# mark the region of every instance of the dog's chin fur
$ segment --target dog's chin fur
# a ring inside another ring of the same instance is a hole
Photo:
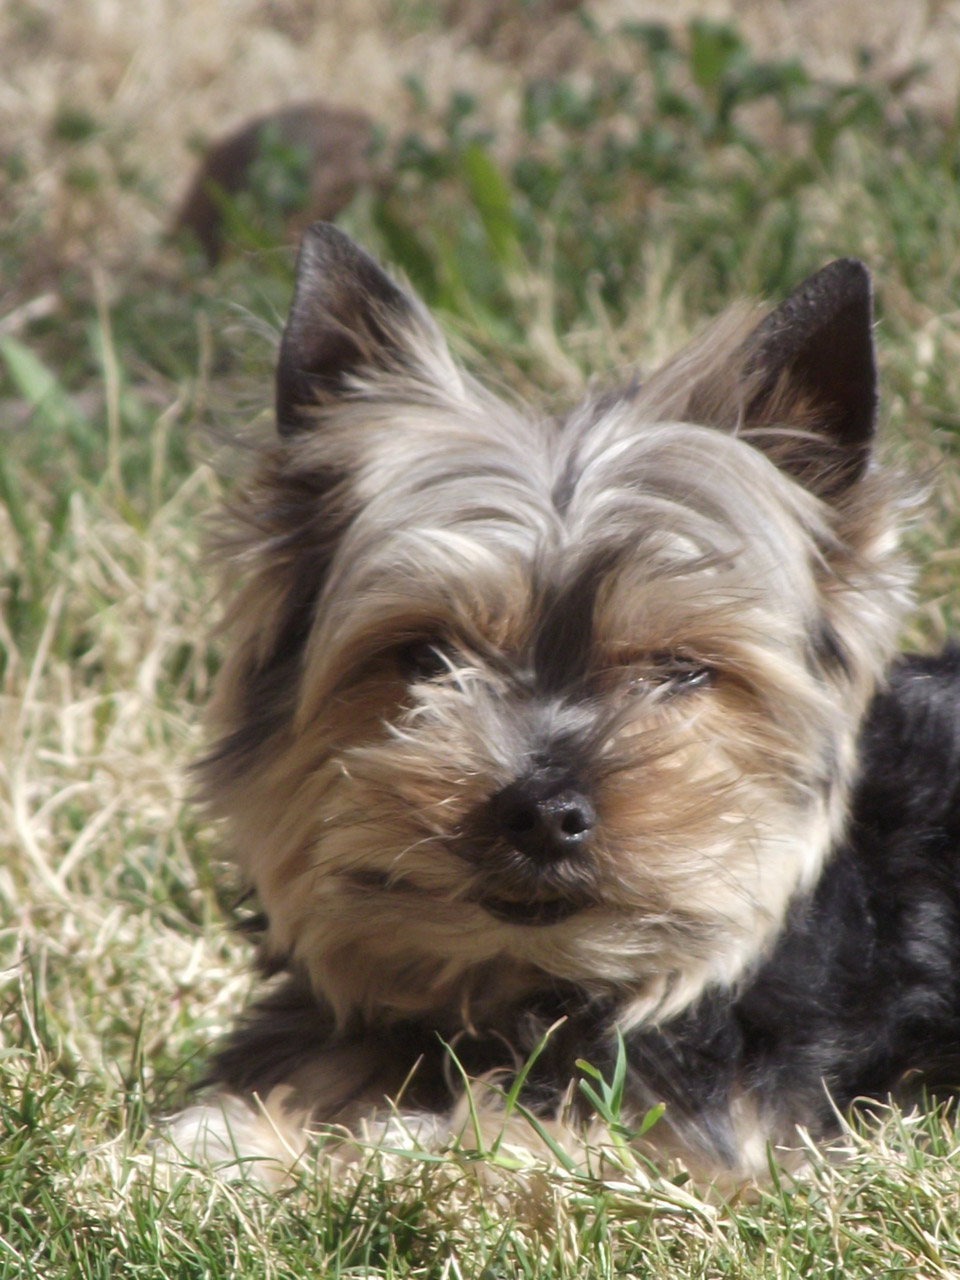
[[[396,1024],[447,1037],[487,1030],[508,1037],[547,993],[605,1012],[607,1032],[664,1026],[716,992],[735,994],[772,952],[793,903],[813,890],[846,827],[862,720],[892,658],[908,582],[896,545],[896,488],[867,458],[874,419],[868,283],[859,263],[829,267],[766,321],[743,309],[724,318],[645,384],[590,400],[560,422],[495,399],[458,368],[426,312],[338,232],[315,227],[305,242],[278,371],[278,437],[263,444],[256,471],[236,496],[222,540],[238,585],[225,627],[226,657],[211,715],[213,746],[199,771],[204,797],[265,914],[262,961],[306,991],[290,1020],[313,1044],[308,1088],[295,1050],[281,1046],[261,1073],[240,1073],[249,1093],[290,1085],[309,1120],[339,1120],[348,1096],[368,1115],[416,1064],[405,1060],[393,1085],[357,1065],[347,1087],[315,1084],[345,1045],[369,1046]],[[588,832],[541,857],[518,848],[496,811],[495,797],[542,776],[572,789]],[[824,357],[850,368],[817,380]],[[837,377],[859,400],[838,407]]]

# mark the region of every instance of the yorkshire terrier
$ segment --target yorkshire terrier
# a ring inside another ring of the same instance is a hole
[[[280,1158],[324,1125],[371,1131],[399,1116],[434,1142],[454,1141],[462,1123],[462,1079],[506,1079],[539,1046],[520,1100],[545,1123],[590,1129],[576,1060],[610,1074],[622,1039],[627,1057],[623,1123],[666,1105],[644,1142],[710,1176],[761,1173],[771,1148],[790,1147],[799,1125],[823,1139],[857,1097],[885,1098],[905,1081],[950,1081],[960,1042],[960,655],[898,657],[895,647],[911,579],[895,536],[903,495],[872,458],[877,400],[869,273],[856,259],[830,263],[762,319],[748,308],[729,313],[648,380],[591,398],[561,419],[527,410],[486,391],[457,364],[425,308],[338,229],[318,223],[304,237],[276,375],[277,436],[261,446],[255,471],[233,500],[224,540],[238,585],[225,625],[226,656],[212,710],[212,747],[198,768],[203,795],[262,910],[261,963],[276,979],[213,1059],[214,1098],[184,1113],[173,1129],[179,1145],[232,1162]]]

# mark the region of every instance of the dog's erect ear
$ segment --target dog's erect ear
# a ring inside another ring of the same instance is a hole
[[[787,428],[808,423],[813,434],[831,456],[828,474],[821,469],[818,483],[814,482],[818,465],[809,448],[792,447],[786,433],[775,450],[781,465],[826,495],[838,493],[860,478],[866,467],[874,434],[877,403],[877,382],[872,330],[872,303],[870,277],[865,265],[854,258],[834,261],[807,279],[759,325],[748,341],[747,371],[759,379],[746,406],[745,425],[763,449],[764,426]]]
[[[280,435],[291,435],[312,425],[310,407],[336,398],[345,392],[345,380],[352,374],[400,366],[405,363],[405,336],[431,325],[422,307],[396,284],[371,257],[332,224],[316,223],[306,231],[297,257],[294,295],[281,343],[276,376],[276,417]]]

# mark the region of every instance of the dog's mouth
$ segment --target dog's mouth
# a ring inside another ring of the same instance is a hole
[[[544,926],[558,923],[569,918],[591,904],[565,897],[519,900],[483,896],[474,900],[494,918],[506,923],[530,926]]]
[[[529,926],[545,926],[559,923],[595,904],[594,900],[568,894],[538,897],[514,898],[476,893],[469,896],[469,900],[479,906],[496,919],[506,923]],[[402,882],[391,883],[384,874],[374,871],[355,871],[347,877],[352,884],[365,890],[372,889],[382,892],[407,894],[413,897],[419,896],[415,888]]]

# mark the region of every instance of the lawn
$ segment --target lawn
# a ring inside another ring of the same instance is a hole
[[[291,228],[310,214],[301,152],[267,136],[247,190],[223,202],[230,250],[212,267],[193,244],[167,237],[196,134],[213,135],[251,111],[332,89],[342,103],[374,109],[379,181],[363,184],[338,217],[342,227],[406,275],[435,310],[461,357],[491,383],[559,407],[595,378],[654,365],[728,302],[743,296],[776,299],[832,256],[859,255],[875,275],[885,454],[927,488],[907,535],[920,576],[905,647],[934,646],[960,624],[960,162],[955,6],[933,7],[910,45],[913,6],[892,4],[875,32],[858,33],[852,3],[837,51],[815,25],[791,40],[784,5],[744,5],[742,25],[696,15],[708,7],[680,3],[666,24],[657,5],[490,4],[359,3],[349,20],[305,1],[221,8],[207,0],[173,20],[170,0],[141,5],[125,26],[104,0],[83,0],[57,25],[44,6],[22,0],[0,12],[0,35],[11,70],[0,105],[0,547],[0,1277],[605,1277],[960,1276],[960,1144],[950,1108],[921,1116],[881,1110],[856,1120],[831,1158],[811,1150],[805,1171],[726,1201],[625,1153],[590,1168],[524,1163],[510,1148],[436,1158],[367,1153],[335,1187],[321,1158],[278,1194],[168,1169],[158,1157],[157,1121],[182,1106],[203,1074],[204,1055],[253,991],[248,944],[236,929],[238,887],[219,860],[217,833],[190,803],[189,765],[202,745],[202,713],[218,664],[216,591],[201,550],[243,456],[230,437],[270,429],[271,365],[292,282]]]

